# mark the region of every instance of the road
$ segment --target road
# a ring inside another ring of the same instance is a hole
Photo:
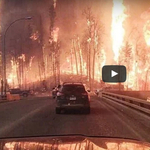
[[[70,134],[80,134],[102,136],[117,137],[132,138],[136,139],[150,142],[150,135],[149,137],[150,129],[150,117],[137,111],[127,107],[107,101],[101,100],[103,99],[95,97],[91,97],[91,114],[88,115],[75,112],[73,113],[55,114],[55,100],[49,97],[39,97],[26,100],[17,101],[13,102],[3,103],[0,104],[0,137],[10,137],[31,136],[51,135]]]

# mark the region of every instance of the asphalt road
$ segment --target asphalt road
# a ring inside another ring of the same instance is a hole
[[[85,114],[81,114],[77,112],[72,112],[61,114],[55,114],[55,100],[49,97],[40,97],[31,99],[5,103],[0,103],[0,137],[13,137],[32,136],[55,135],[78,134],[97,136],[119,137],[130,138],[146,141],[150,142],[150,117],[137,111],[122,105],[113,103],[108,101],[105,101],[100,98],[94,97],[91,98],[91,114],[87,115]]]

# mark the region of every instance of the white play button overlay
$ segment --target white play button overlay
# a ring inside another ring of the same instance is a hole
[[[126,67],[121,65],[105,65],[104,67],[103,65],[102,72],[102,78],[103,82],[109,82],[116,83],[125,82],[126,80]]]
[[[113,77],[117,75],[118,75],[118,73],[112,70],[111,71],[111,77]]]

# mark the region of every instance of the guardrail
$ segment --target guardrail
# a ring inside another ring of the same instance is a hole
[[[102,92],[102,98],[108,100],[112,100],[128,106],[136,109],[148,114],[150,114],[150,102],[140,99],[127,96],[116,94],[115,94],[108,92]]]

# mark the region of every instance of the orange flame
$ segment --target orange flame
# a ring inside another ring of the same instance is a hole
[[[25,54],[22,54],[22,55],[18,57],[18,59],[22,59],[25,63]]]
[[[150,46],[150,20],[148,20],[144,26],[143,31],[144,29],[144,37],[147,45]]]
[[[125,6],[123,4],[123,0],[113,0],[113,4],[112,17],[112,28],[111,33],[113,44],[112,48],[114,52],[115,55],[114,60],[117,61],[118,61],[119,53],[119,51],[122,45],[124,37],[125,32],[123,27],[123,23],[126,17],[125,12],[124,14],[125,10]]]
[[[53,33],[53,38],[56,43],[58,39],[58,35],[59,29],[58,27],[54,29],[52,35]]]
[[[31,68],[33,60],[35,57],[36,56],[32,56],[30,59],[29,66],[31,70]]]
[[[53,0],[54,4],[54,8],[56,8],[57,0]]]
[[[31,34],[30,39],[33,39],[31,40],[36,41],[39,37],[39,32],[37,30],[34,34],[33,32],[32,35]]]

